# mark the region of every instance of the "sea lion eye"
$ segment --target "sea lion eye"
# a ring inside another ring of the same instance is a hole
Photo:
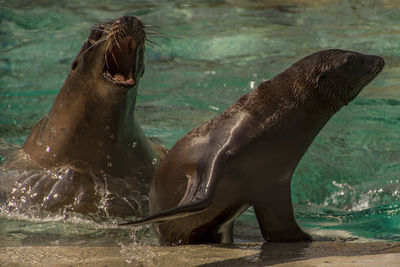
[[[347,63],[351,64],[355,64],[357,62],[358,56],[357,54],[352,53],[348,53],[347,55],[346,53],[344,60],[345,64]]]
[[[73,71],[77,66],[78,62],[77,63],[77,59],[75,59],[72,63],[71,67]]]
[[[102,37],[103,33],[104,26],[100,25],[92,30],[90,34],[88,39],[90,43],[90,45],[92,45]]]

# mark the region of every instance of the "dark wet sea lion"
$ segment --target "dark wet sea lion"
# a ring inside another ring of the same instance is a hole
[[[139,82],[144,72],[144,57],[146,36],[145,29],[141,21],[134,17],[123,17],[113,21],[100,24],[94,27],[72,64],[72,69],[56,98],[49,113],[38,122],[14,160],[10,159],[2,168],[3,172],[0,184],[8,206],[34,205],[40,209],[55,211],[64,210],[105,215],[125,216],[146,214],[148,209],[146,198],[157,163],[164,156],[165,150],[147,139],[134,116],[135,104]]]
[[[251,92],[243,96],[222,114],[190,132],[176,143],[158,169],[153,180],[150,192],[150,216],[143,220],[127,224],[139,225],[149,223],[157,223],[161,242],[165,244],[222,243],[233,242],[233,221],[250,206],[254,208],[263,237],[267,241],[299,241],[312,239],[297,224],[294,217],[291,196],[291,178],[301,158],[319,132],[334,113],[354,99],[365,86],[379,74],[385,63],[381,57],[366,55],[355,52],[332,49],[317,52],[302,59],[274,78],[264,82]]]

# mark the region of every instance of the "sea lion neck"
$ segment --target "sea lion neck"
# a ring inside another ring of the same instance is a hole
[[[3,168],[5,172],[2,178],[7,179],[5,184],[6,210],[29,211],[40,216],[52,212],[69,216],[70,212],[79,213],[96,220],[146,215],[148,210],[148,190],[156,167],[167,154],[167,148],[151,142],[144,134],[134,116],[136,96],[141,78],[144,72],[144,58],[146,35],[144,24],[134,17],[122,17],[115,20],[99,24],[94,26],[71,65],[71,69],[50,110],[33,128],[22,149],[7,153],[7,161]]]
[[[301,109],[314,116],[322,118],[329,118],[342,108],[346,104],[341,99],[330,90],[319,90],[317,83],[318,76],[311,70],[305,71],[303,67],[295,64],[271,79],[264,82],[257,88],[258,94],[276,104],[276,107],[281,107],[285,109],[292,107],[296,107],[297,109]]]
[[[135,154],[132,150],[133,141],[143,134],[133,115],[136,99],[136,88],[124,93],[113,92],[112,90],[100,90],[95,82],[89,87],[89,83],[83,84],[82,79],[78,79],[70,74],[55,100],[49,114],[40,121],[24,144],[24,151],[30,155],[33,161],[44,167],[58,165],[70,165],[80,168],[90,169],[94,171],[102,171],[117,175],[133,167],[124,166],[137,158],[141,161],[145,161],[154,156],[148,148],[148,144],[139,143],[135,147]],[[124,157],[128,160],[121,161],[120,157]],[[124,152],[120,153],[122,148]]]
[[[260,128],[262,132],[258,133],[262,136],[264,131],[268,132],[267,138],[271,134],[276,138],[292,142],[291,147],[292,154],[299,158],[303,155],[311,143],[334,113],[322,101],[310,94],[296,95],[296,91],[300,91],[296,86],[302,86],[301,81],[294,75],[290,71],[286,71],[261,84],[253,91],[249,95],[246,106],[246,110],[250,110],[258,117],[264,119]],[[298,153],[293,152],[297,147]],[[297,128],[297,132],[292,130]]]
[[[250,95],[254,95],[258,100],[253,100],[259,102],[259,108],[264,112],[268,112],[271,110],[278,110],[279,112],[286,111],[286,112],[298,110],[303,110],[310,113],[317,113],[321,115],[321,117],[325,117],[327,113],[333,113],[330,106],[326,105],[316,94],[313,94],[311,86],[306,84],[304,77],[298,76],[293,70],[289,69],[266,81],[265,81],[258,86]],[[270,103],[267,106],[266,103]]]

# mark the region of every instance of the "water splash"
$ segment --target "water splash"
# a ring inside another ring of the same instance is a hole
[[[130,234],[131,242],[128,244],[123,244],[122,242],[118,244],[121,248],[120,252],[126,259],[126,263],[131,264],[138,265],[142,265],[146,266],[146,263],[152,263],[155,257],[160,256],[148,245],[150,244],[155,245],[159,245],[158,240],[155,236],[154,230],[151,230],[150,226],[141,226],[139,227],[135,227],[131,229]]]
[[[228,1],[214,6],[205,2],[184,6],[171,1],[157,2],[157,5],[139,5],[136,9],[123,2],[118,3],[118,10],[129,10],[127,15],[142,14],[144,22],[159,25],[160,31],[182,37],[155,37],[163,50],[159,53],[148,51],[147,69],[141,83],[136,113],[146,134],[165,140],[169,147],[191,129],[221,112],[244,93],[283,70],[301,57],[317,50],[335,47],[382,55],[388,63],[381,75],[352,103],[340,111],[328,124],[307,152],[296,172],[293,181],[293,201],[298,210],[297,217],[303,225],[321,226],[352,233],[357,236],[369,236],[398,241],[399,222],[398,205],[399,200],[400,154],[399,85],[400,61],[398,44],[400,40],[399,29],[399,7],[396,1],[351,1],[329,1],[322,4],[310,0],[298,5],[287,3],[257,3],[257,9],[251,1]],[[115,16],[115,8],[110,8],[109,3],[99,3],[95,6],[82,3],[79,7],[63,9],[51,2],[31,1],[27,6],[9,2],[0,12],[6,18],[2,26],[0,53],[1,113],[0,131],[3,138],[13,143],[22,144],[34,123],[48,111],[70,68],[71,62],[94,22],[105,21]],[[256,223],[254,213],[246,217],[246,223]],[[127,197],[128,203],[135,207],[136,203]],[[5,162],[5,157],[0,154],[0,160]],[[21,190],[30,190],[21,184]],[[135,148],[138,144],[133,142],[131,146]]]

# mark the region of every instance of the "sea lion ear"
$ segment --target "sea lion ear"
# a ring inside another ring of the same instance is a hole
[[[355,53],[346,53],[343,62],[344,60],[344,64],[352,64],[354,65],[357,61],[358,59],[358,55]]]
[[[143,65],[141,76],[142,77],[143,77],[145,70],[145,65]]]
[[[321,71],[318,75],[316,80],[317,84],[320,84],[321,83],[328,78],[328,71]]]
[[[73,59],[75,60],[73,61],[71,67],[73,71],[77,66],[78,64],[77,59]]]

